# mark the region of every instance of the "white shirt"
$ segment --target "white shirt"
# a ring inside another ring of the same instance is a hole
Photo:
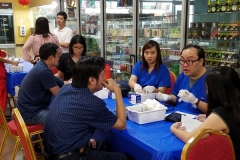
[[[60,43],[70,43],[71,40],[73,36],[73,31],[69,28],[66,26],[61,30],[58,28],[54,29],[53,33],[58,37],[59,44]],[[69,48],[67,48],[61,47],[62,51],[62,53],[69,53]]]

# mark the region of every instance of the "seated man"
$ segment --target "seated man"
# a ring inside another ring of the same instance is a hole
[[[111,79],[106,80],[105,73],[105,60],[101,57],[82,57],[76,64],[73,69],[72,83],[61,88],[51,105],[44,129],[43,139],[45,154],[45,159],[53,160],[57,159],[66,160],[77,160],[81,159],[94,160],[98,159],[99,160],[124,160],[128,159],[126,155],[122,153],[102,152],[95,149],[99,147],[91,138],[96,129],[106,132],[113,128],[120,130],[124,130],[126,127],[126,118],[125,107],[123,103],[121,91],[116,82]],[[104,101],[93,94],[103,88],[103,86],[114,92],[116,96],[116,117],[112,112],[108,110]],[[88,145],[89,141],[92,145],[92,150]]]
[[[191,110],[192,112],[201,113],[201,112],[206,113],[207,111],[206,95],[205,82],[206,75],[208,71],[205,67],[205,54],[204,50],[200,47],[195,45],[189,45],[184,47],[181,53],[181,58],[179,61],[183,71],[178,77],[174,85],[173,91],[170,95],[159,93],[156,94],[156,98],[161,101],[167,101],[171,103],[175,104],[186,110]]]
[[[64,83],[63,81],[53,75],[50,68],[58,65],[58,63],[61,51],[57,45],[53,43],[46,43],[41,46],[39,51],[39,55],[41,59],[30,71],[24,78],[21,84],[19,91],[17,103],[17,107],[19,110],[26,124],[44,124],[48,111],[48,107],[50,104],[52,95],[56,95],[60,88]]]

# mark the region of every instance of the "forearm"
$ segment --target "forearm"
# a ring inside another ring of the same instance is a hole
[[[6,63],[13,64],[13,61],[0,57],[0,62]]]
[[[69,43],[61,42],[59,43],[61,47],[66,48],[67,48],[69,47]]]
[[[206,102],[200,101],[199,100],[199,104],[197,106],[198,109],[204,113],[207,113],[208,108],[208,104]]]
[[[177,103],[177,97],[175,95],[171,94],[170,93],[171,99],[172,100],[169,100],[170,103],[175,104]]]
[[[170,129],[173,134],[181,140],[186,143],[192,136],[189,134],[190,133],[183,130],[178,129],[174,127],[175,128],[172,128]]]
[[[154,91],[155,93],[162,92],[160,93],[165,93],[167,88],[165,87],[160,87],[154,90],[156,91]]]
[[[130,88],[134,88],[134,85],[137,83],[133,80],[129,80],[129,84]]]
[[[116,115],[126,126],[126,111],[122,98],[122,94],[120,89],[118,88],[114,91],[116,98]]]

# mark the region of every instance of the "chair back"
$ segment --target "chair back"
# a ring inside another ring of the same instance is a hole
[[[52,67],[51,70],[54,76],[56,73],[58,73],[58,71],[57,67]],[[62,75],[61,79],[64,80],[64,75]]]
[[[1,105],[0,107],[0,127],[7,131],[7,134],[10,135],[10,131],[8,127],[8,124],[4,114]]]
[[[15,122],[18,133],[19,136],[22,143],[23,148],[25,153],[26,159],[27,160],[36,160],[36,156],[34,150],[30,136],[24,121],[23,120],[18,109],[16,108],[12,111],[14,112],[13,116],[14,122]]]
[[[213,160],[217,159],[226,160],[235,160],[235,155],[233,145],[229,135],[228,135],[222,131],[218,131],[210,129],[203,129],[196,133],[185,145],[182,151],[181,158],[181,160],[208,160],[212,159]]]
[[[169,70],[171,83],[171,88],[167,88],[166,93],[166,94],[170,94],[171,93],[174,86],[175,82],[177,78],[175,74],[174,73],[174,72],[170,71],[172,70]]]

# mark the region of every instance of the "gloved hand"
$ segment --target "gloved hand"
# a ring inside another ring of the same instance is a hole
[[[134,86],[134,91],[138,93],[143,93],[143,91],[142,86],[136,83]]]
[[[153,86],[147,86],[143,88],[144,93],[153,93],[151,92],[155,91],[156,88]]]
[[[158,101],[163,101],[163,102],[171,100],[171,96],[170,95],[159,92],[157,93],[156,94],[156,99],[160,100]]]
[[[198,100],[194,95],[187,90],[180,90],[178,94],[179,98],[180,97],[179,101],[181,101],[181,100],[188,103],[195,104]]]

